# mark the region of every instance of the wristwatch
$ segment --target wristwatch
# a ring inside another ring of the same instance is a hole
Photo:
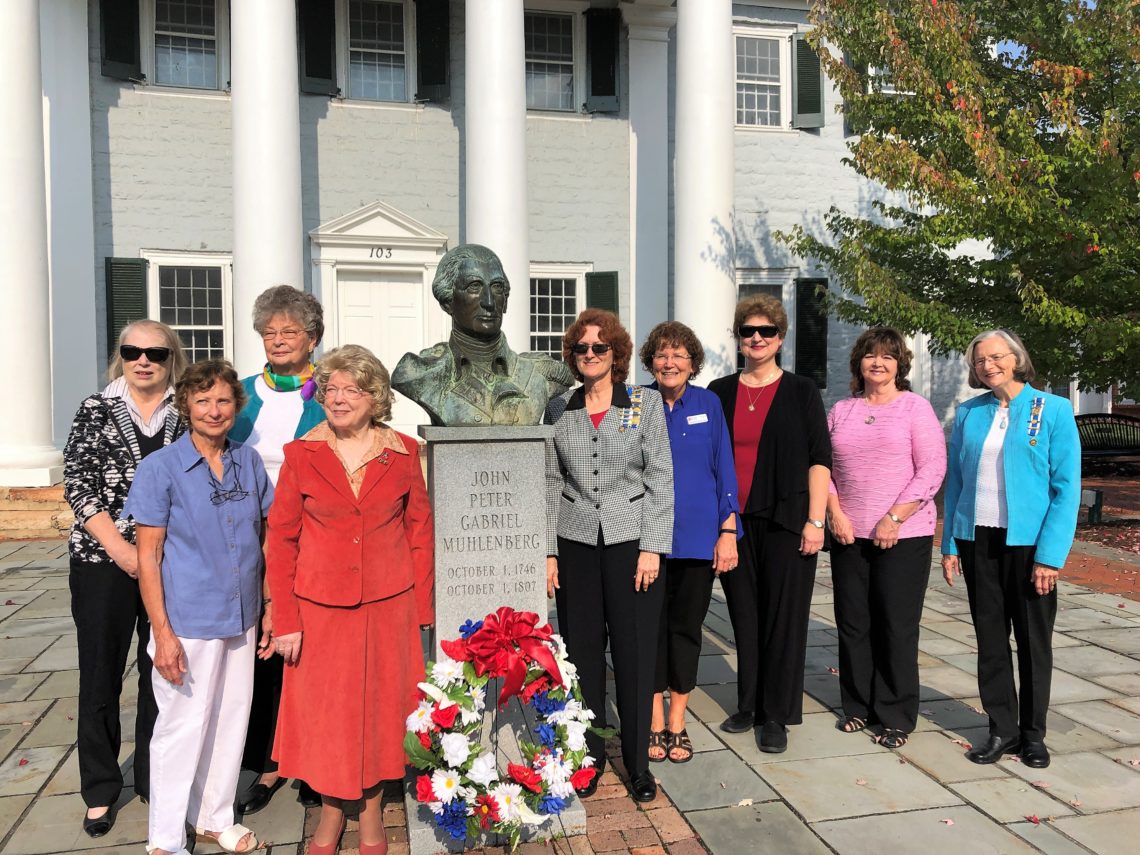
[[[823,529],[825,524],[822,520],[820,520],[809,518],[807,521],[807,523],[819,529]]]
[[[887,517],[893,522],[901,525],[903,521],[900,517],[893,513],[888,512]]]

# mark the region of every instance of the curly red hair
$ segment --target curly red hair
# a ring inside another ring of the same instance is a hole
[[[614,383],[623,383],[627,378],[633,350],[632,340],[616,314],[602,309],[588,308],[581,312],[576,320],[565,332],[562,342],[562,355],[564,361],[579,382],[584,380],[578,369],[572,349],[584,335],[587,326],[598,326],[600,340],[611,345],[613,356],[612,378]]]

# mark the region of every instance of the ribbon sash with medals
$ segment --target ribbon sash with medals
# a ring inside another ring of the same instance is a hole
[[[1037,438],[1039,434],[1041,425],[1041,418],[1045,403],[1045,396],[1035,396],[1032,401],[1030,418],[1029,418],[1027,431],[1030,446],[1035,446],[1039,443]]]

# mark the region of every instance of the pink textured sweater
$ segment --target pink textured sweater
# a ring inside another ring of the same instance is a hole
[[[899,538],[933,535],[936,522],[936,511],[933,501],[945,475],[947,456],[944,432],[929,402],[917,393],[904,392],[887,405],[871,406],[861,398],[845,399],[835,403],[828,416],[833,453],[831,493],[838,495],[841,508],[851,521],[856,538],[870,538],[877,523],[895,503],[924,502],[901,526]]]

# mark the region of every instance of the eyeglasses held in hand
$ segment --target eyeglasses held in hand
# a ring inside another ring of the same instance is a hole
[[[272,341],[279,337],[285,341],[290,342],[294,341],[307,332],[306,330],[291,328],[281,330],[275,330],[267,329],[262,334],[263,341]]]
[[[1006,353],[1000,353],[987,356],[978,357],[973,362],[974,369],[981,369],[985,367],[988,361],[994,364],[996,364],[1011,354]]]
[[[588,344],[580,343],[572,346],[571,351],[577,355],[584,355],[592,350],[593,354],[597,356],[601,356],[610,351],[612,346],[606,343],[600,343]]]
[[[743,339],[751,339],[758,333],[762,338],[767,339],[776,338],[779,334],[778,326],[770,325],[741,325],[738,329],[739,337]]]
[[[344,387],[327,386],[324,391],[324,397],[327,399],[334,398],[338,393],[348,400],[353,401],[358,400],[368,393],[363,390],[354,386]]]
[[[165,363],[171,354],[171,349],[167,347],[150,347],[142,348],[132,345],[123,344],[119,346],[119,354],[122,359],[129,362],[138,361],[144,353],[148,360],[155,363]]]

